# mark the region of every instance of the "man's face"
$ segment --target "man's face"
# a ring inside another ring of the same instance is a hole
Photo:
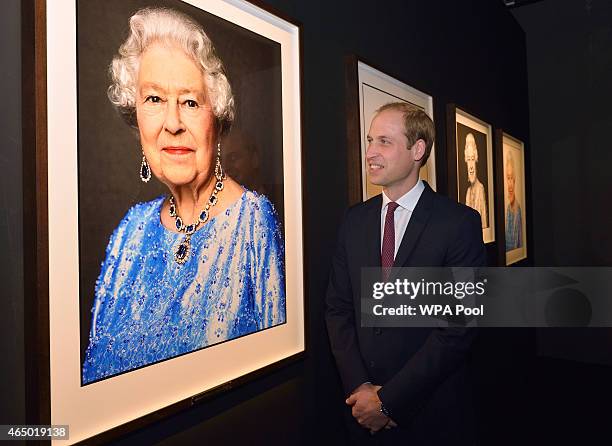
[[[367,137],[368,145],[366,153],[367,169],[370,181],[374,184],[382,186],[387,189],[403,185],[407,178],[418,166],[414,159],[414,151],[408,147],[408,141],[405,135],[403,114],[395,110],[386,110],[377,114],[372,121]]]
[[[475,146],[471,145],[470,143],[466,143],[465,157],[465,161],[467,166],[468,179],[470,184],[474,184],[476,180],[476,150]]]
[[[507,166],[506,177],[507,188],[508,194],[508,198],[510,205],[514,205],[515,197],[515,177],[512,164],[508,162]]]

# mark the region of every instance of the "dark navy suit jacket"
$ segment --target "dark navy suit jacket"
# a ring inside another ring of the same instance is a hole
[[[449,429],[449,433],[467,427],[450,425],[465,422],[462,411],[469,410],[466,405],[471,405],[465,377],[465,360],[474,336],[474,330],[459,327],[447,328],[373,328],[360,326],[361,267],[381,267],[380,247],[381,243],[380,227],[382,196],[378,196],[348,209],[339,232],[337,248],[333,260],[327,295],[326,320],[333,354],[347,395],[365,381],[382,386],[379,396],[398,424],[426,436],[441,434],[430,429]],[[425,182],[425,188],[412,214],[393,265],[399,267],[424,266],[486,266],[486,254],[482,236],[481,219],[476,211],[436,193]],[[458,438],[450,435],[449,440]]]

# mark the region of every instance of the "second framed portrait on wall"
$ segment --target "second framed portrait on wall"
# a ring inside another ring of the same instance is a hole
[[[81,441],[143,417],[177,404],[186,407],[215,387],[229,386],[299,355],[305,350],[301,155],[300,26],[244,0],[216,0],[61,0],[46,8],[48,185],[49,292],[50,424],[70,424],[70,441]]]
[[[495,242],[495,232],[494,191],[492,127],[482,120],[450,104],[447,111],[447,126],[449,174],[449,190],[456,188],[456,197],[458,201],[478,211],[481,217],[483,239],[485,243]]]
[[[369,182],[366,165],[367,136],[371,122],[378,108],[386,104],[394,102],[407,102],[425,111],[433,121],[433,97],[414,88],[359,60],[354,56],[349,56],[346,61],[347,127],[348,159],[349,203],[355,203],[366,200],[382,192],[382,187]],[[421,169],[419,175],[421,179],[427,181],[432,188],[436,190],[435,144],[427,162]]]
[[[524,143],[506,133],[502,133],[501,142],[503,162],[504,219],[505,250],[506,266],[527,258],[526,221],[526,185]]]

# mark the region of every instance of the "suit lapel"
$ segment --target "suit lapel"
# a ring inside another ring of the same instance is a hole
[[[366,247],[367,265],[363,266],[381,267],[381,254],[380,250],[381,242],[381,217],[382,195],[378,195],[371,202],[365,216],[366,220],[363,227],[365,231],[364,238],[365,239],[357,241],[357,243],[365,243]]]
[[[401,267],[405,265],[415,247],[418,240],[430,217],[434,195],[433,191],[425,181],[425,188],[411,216],[394,262],[394,267]]]

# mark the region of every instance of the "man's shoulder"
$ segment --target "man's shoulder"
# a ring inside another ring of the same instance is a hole
[[[424,194],[431,202],[432,209],[435,215],[449,220],[449,222],[456,221],[456,219],[463,218],[468,215],[472,215],[472,217],[480,219],[480,216],[476,210],[468,206],[430,189],[429,192],[426,196],[424,190]]]
[[[417,205],[431,210],[437,216],[449,219],[461,218],[467,215],[472,215],[480,219],[479,213],[472,208],[454,200],[443,194],[433,191],[429,185],[426,185]],[[358,203],[348,208],[345,218],[346,222],[351,222],[358,221],[363,223],[363,219],[374,211],[380,212],[382,204],[382,195],[379,194],[363,202]]]
[[[382,196],[383,195],[379,194],[363,202],[358,203],[351,206],[347,209],[346,216],[347,219],[359,219],[363,217],[371,212],[376,210],[380,211],[382,203]]]

